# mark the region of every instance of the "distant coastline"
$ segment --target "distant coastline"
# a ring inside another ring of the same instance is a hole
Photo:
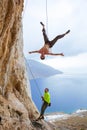
[[[69,114],[61,112],[60,112],[46,113],[45,116],[45,120],[50,122],[54,122],[60,120],[67,119],[74,116],[75,118],[75,116],[79,116],[79,117],[87,115],[87,109],[79,109],[73,113]]]

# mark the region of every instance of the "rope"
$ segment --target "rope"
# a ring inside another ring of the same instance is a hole
[[[30,72],[36,85],[39,93],[41,97],[42,95],[42,94],[38,85],[37,80],[36,82],[35,77],[31,69],[29,64],[31,64],[27,62]],[[27,61],[27,60],[26,59],[26,61]]]
[[[48,33],[48,4],[47,0],[46,1],[46,25],[47,35]]]

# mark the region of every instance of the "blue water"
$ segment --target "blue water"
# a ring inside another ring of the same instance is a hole
[[[41,104],[42,106],[41,94],[41,92],[43,96],[44,88],[48,87],[49,89],[50,95],[51,93],[51,105],[52,103],[51,107],[48,107],[46,111],[47,113],[54,112],[60,112],[71,113],[77,110],[78,109],[87,109],[87,75],[81,74],[59,74],[61,75],[56,75],[48,78],[32,80],[30,82],[31,86],[32,98],[38,109],[40,112]]]

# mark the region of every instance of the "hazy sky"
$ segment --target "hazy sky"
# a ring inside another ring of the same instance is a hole
[[[63,52],[65,55],[65,57],[69,56],[74,56],[81,55],[81,53],[84,57],[83,53],[87,53],[87,18],[86,14],[87,10],[87,0],[48,0],[47,3],[47,12],[48,16],[47,18],[46,15],[46,0],[34,0],[28,1],[30,0],[25,0],[25,7],[23,15],[23,27],[24,45],[24,51],[25,57],[34,59],[39,60],[39,54],[28,54],[28,51],[36,50],[40,49],[43,45],[44,43],[42,33],[42,28],[40,24],[40,20],[41,21],[47,25],[48,36],[50,40],[54,38],[56,35],[61,34],[65,32],[69,29],[72,31],[62,39],[61,39],[56,43],[52,49],[52,52],[56,53]],[[48,59],[51,57],[49,56],[48,55],[46,59]],[[50,58],[56,58],[54,57],[50,56],[52,57]],[[48,21],[47,20],[48,17]],[[87,56],[86,54],[85,56]]]

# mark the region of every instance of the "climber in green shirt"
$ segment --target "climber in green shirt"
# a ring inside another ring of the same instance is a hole
[[[41,109],[41,112],[39,118],[36,120],[43,119],[44,119],[44,113],[47,107],[50,106],[51,106],[50,96],[49,89],[47,88],[45,88],[44,93],[45,94],[41,97],[43,102]]]

